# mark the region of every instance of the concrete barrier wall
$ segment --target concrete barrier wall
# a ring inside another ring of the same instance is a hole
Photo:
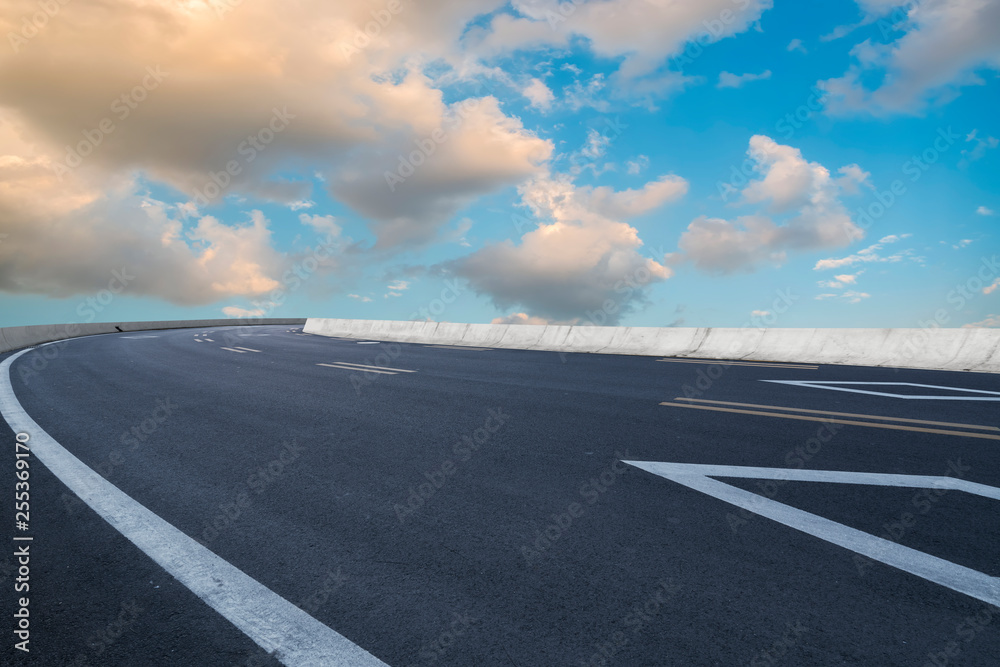
[[[43,325],[0,328],[0,353],[24,348],[43,343],[82,336],[108,333],[142,331],[162,329],[265,325],[303,325],[307,320],[300,318],[272,318],[270,319],[225,319],[182,321],[126,322],[77,324]]]
[[[304,332],[335,337],[404,342],[571,352],[683,357],[711,359],[772,361],[974,371],[1000,373],[1000,328],[939,329],[685,328],[501,325],[308,318]]]

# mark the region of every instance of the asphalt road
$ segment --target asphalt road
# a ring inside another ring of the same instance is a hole
[[[957,389],[1000,391],[997,375],[833,366],[691,363],[643,357],[450,348],[413,344],[363,343],[313,336],[281,326],[94,336],[36,349],[13,361],[10,378],[20,406],[56,441],[134,500],[252,578],[390,666],[429,665],[935,665],[1000,665],[1000,609],[975,598],[621,461],[640,461],[952,477],[1000,488],[1000,404]],[[281,664],[83,503],[40,462],[31,460],[30,654],[15,649],[17,541],[0,560],[6,626],[0,662],[12,665],[272,665]],[[1000,576],[1000,501],[957,490],[820,482],[716,477],[727,484],[995,578]],[[15,436],[3,428],[3,521],[14,530]],[[907,398],[763,381],[909,383],[832,386],[911,396]]]

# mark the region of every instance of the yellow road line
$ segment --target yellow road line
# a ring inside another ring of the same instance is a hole
[[[746,410],[700,405],[691,405],[682,403],[660,402],[661,406],[675,407],[772,417],[819,422],[844,424],[886,429],[971,437],[985,439],[1000,440],[1000,435],[993,435],[981,433],[972,433],[949,430],[922,428],[891,424],[881,424],[870,422],[787,414]]]
[[[714,404],[787,411],[849,417],[855,417],[879,420],[904,422],[931,425],[987,430],[1000,431],[997,426],[976,425],[935,421],[859,414],[805,409],[782,406],[774,406],[690,398],[678,397],[673,400]]]
[[[714,360],[676,359],[669,359],[668,358],[655,360],[660,362],[683,363],[718,365],[729,366],[733,365],[740,366],[767,367],[780,368],[802,369],[813,370],[818,369],[818,365],[789,364],[774,362],[746,362],[740,361]]]

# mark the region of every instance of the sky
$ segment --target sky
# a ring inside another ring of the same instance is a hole
[[[4,0],[0,54],[0,326],[77,322],[257,317],[309,317],[499,323],[714,327],[1000,327],[1000,0],[856,0],[798,3],[787,0],[461,0],[297,0]]]

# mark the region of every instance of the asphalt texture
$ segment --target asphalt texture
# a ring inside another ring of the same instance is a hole
[[[650,357],[465,349],[343,340],[302,334],[299,327],[270,326],[93,336],[32,350],[13,363],[11,377],[18,401],[42,429],[128,495],[238,568],[393,667],[416,665],[935,665],[1000,665],[1000,609],[620,462],[629,460],[923,475],[950,475],[1000,488],[1000,439],[846,425],[660,405],[684,398],[998,427],[1000,402],[904,399],[763,382],[767,380],[898,382],[1000,392],[997,375],[835,366],[812,368],[662,362]],[[5,665],[279,665],[74,496],[40,462],[31,467],[30,653],[14,650],[16,560],[10,545],[0,562],[6,626],[0,660]],[[1000,572],[1000,504],[968,493],[842,484],[724,479],[728,483],[996,577]],[[8,500],[14,495],[14,433],[4,425],[1,470]],[[317,365],[342,363],[415,371],[388,374]],[[14,527],[14,502],[4,502],[3,525]],[[887,391],[957,395],[903,386]]]

